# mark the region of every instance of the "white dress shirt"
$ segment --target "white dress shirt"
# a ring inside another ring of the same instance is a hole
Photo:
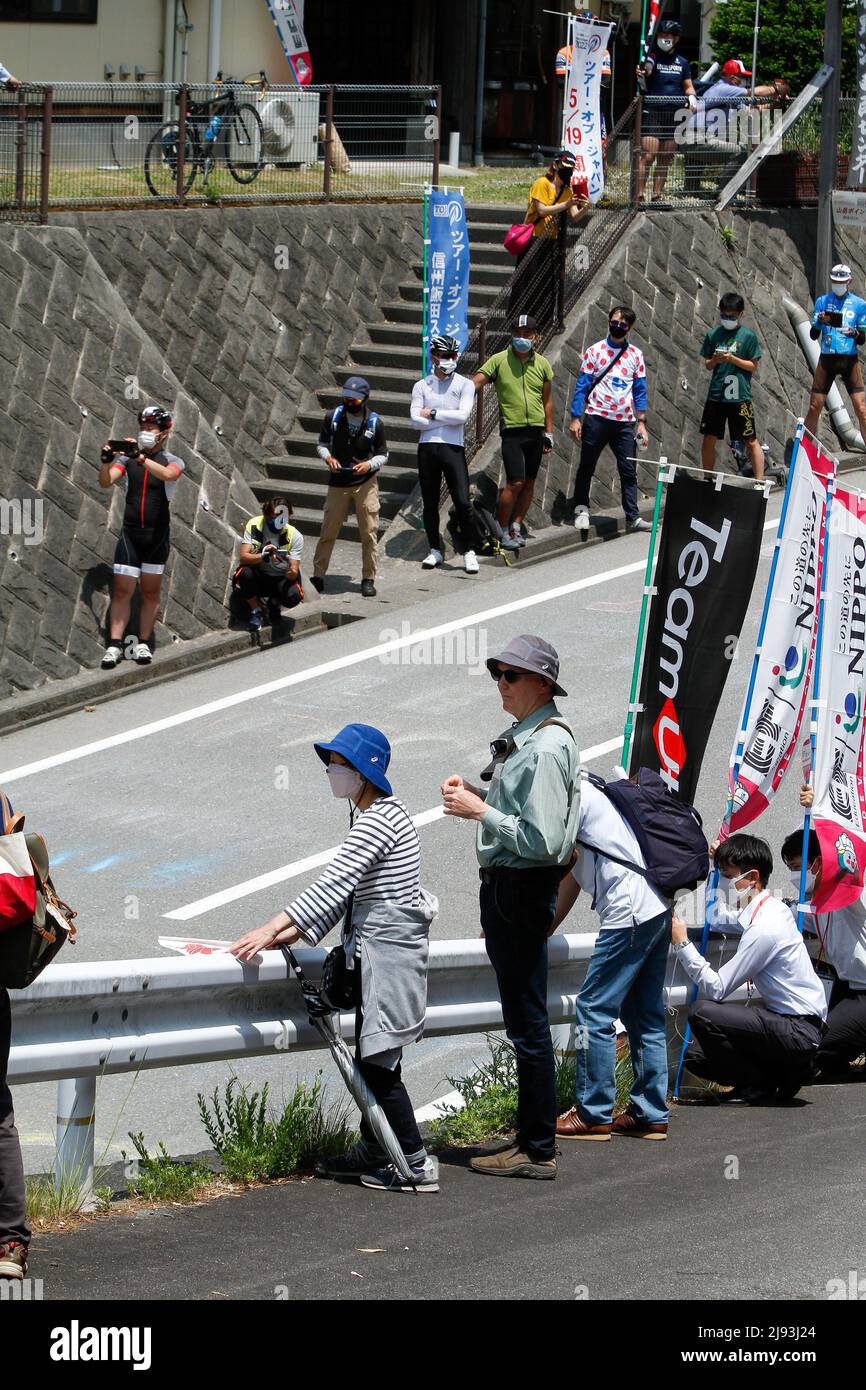
[[[578,857],[571,873],[579,885],[593,897],[592,906],[599,916],[601,929],[632,927],[664,914],[669,905],[650,885],[645,877],[601,854],[597,854],[581,845],[577,845]],[[581,781],[581,797],[576,836],[601,850],[645,868],[645,862],[638,842],[631,828],[618,812],[605,794],[584,777]]]
[[[826,916],[818,913],[812,918],[822,940],[824,957],[832,965],[840,979],[847,982],[853,990],[866,990],[866,889],[861,897],[847,907],[830,912]]]
[[[777,1014],[827,1018],[827,1005],[823,986],[817,975],[793,916],[788,906],[766,889],[735,915],[743,931],[736,954],[716,973],[691,942],[677,948],[677,958],[690,978],[697,984],[701,996],[720,1002],[747,981],[752,980],[767,1008]],[[723,923],[723,910],[717,910],[716,922]]]
[[[464,427],[474,407],[476,392],[472,380],[455,372],[448,378],[440,379],[432,373],[414,384],[412,394],[410,412],[411,424],[421,432],[420,443],[445,443],[461,447],[464,442]],[[432,420],[419,414],[422,408],[436,410],[436,419]]]

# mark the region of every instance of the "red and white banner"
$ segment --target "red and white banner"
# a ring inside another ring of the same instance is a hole
[[[279,37],[295,78],[299,85],[306,86],[312,82],[313,72],[311,58],[303,28],[303,0],[266,0]]]
[[[807,436],[797,440],[791,464],[793,470],[763,640],[745,732],[744,749],[736,785],[732,789],[732,811],[726,830],[741,831],[765,810],[778,789],[810,724],[806,715],[811,692],[815,654],[818,602],[823,562],[827,481],[835,466]],[[732,779],[745,716],[745,704],[730,763]]]
[[[24,923],[34,916],[36,908],[36,881],[24,833],[0,834],[0,931]]]
[[[866,498],[840,489],[833,498],[830,520],[821,655],[812,824],[821,845],[821,879],[813,897],[813,911],[828,912],[848,906],[862,896],[866,864],[866,798],[864,791],[864,716],[866,632]]]
[[[571,56],[565,82],[562,139],[562,145],[575,155],[576,165],[571,185],[595,204],[603,194],[605,181],[603,155],[601,105],[601,82],[604,57],[614,26],[597,21],[592,22],[569,18],[569,41]]]

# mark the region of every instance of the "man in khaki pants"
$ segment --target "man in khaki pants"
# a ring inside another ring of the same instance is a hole
[[[317,447],[320,457],[327,463],[330,473],[321,534],[315,552],[311,582],[319,593],[324,592],[326,575],[335,541],[354,504],[362,545],[362,573],[361,594],[366,597],[375,597],[376,554],[379,513],[378,472],[388,456],[384,430],[379,416],[368,408],[370,385],[362,376],[352,376],[346,381],[341,394],[341,404],[325,416]]]

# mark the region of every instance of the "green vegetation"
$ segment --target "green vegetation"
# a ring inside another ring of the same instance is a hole
[[[826,10],[824,0],[801,0],[795,6],[787,0],[762,0],[757,68],[759,82],[780,76],[790,81],[792,95],[796,95],[815,73],[823,61],[823,34]],[[723,0],[715,9],[710,28],[710,38],[714,54],[722,64],[729,58],[740,58],[751,68],[755,14],[755,0]],[[844,0],[843,12],[842,67],[842,92],[854,91],[856,87],[855,27],[857,6],[854,0]]]
[[[151,1202],[193,1202],[204,1189],[213,1185],[215,1178],[213,1171],[203,1164],[195,1161],[187,1162],[172,1159],[161,1142],[156,1155],[151,1155],[145,1146],[143,1131],[136,1134],[130,1132],[129,1136],[138,1155],[138,1175],[129,1179],[129,1190],[131,1194]]]
[[[355,1138],[349,1119],[348,1103],[344,1102],[325,1108],[321,1098],[321,1076],[310,1086],[299,1082],[280,1113],[269,1107],[267,1082],[259,1093],[239,1084],[237,1077],[233,1075],[226,1086],[221,1100],[216,1087],[211,1098],[211,1109],[202,1094],[198,1096],[199,1112],[210,1142],[221,1160],[227,1177],[238,1182],[265,1181],[311,1170],[317,1157],[343,1153]]]

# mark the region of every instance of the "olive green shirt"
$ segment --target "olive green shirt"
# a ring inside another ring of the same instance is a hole
[[[544,427],[546,422],[543,392],[545,383],[553,381],[553,370],[549,361],[536,351],[525,362],[519,358],[510,345],[506,350],[493,355],[478,369],[482,374],[493,381],[500,407],[502,428],[534,426]]]
[[[563,728],[553,725],[533,734],[538,724],[546,719],[562,717],[553,700],[507,731],[514,741],[514,749],[506,759],[496,765],[486,797],[487,809],[477,828],[476,851],[480,867],[504,866],[522,868],[567,863],[574,845],[580,801],[579,757],[575,739]]]

